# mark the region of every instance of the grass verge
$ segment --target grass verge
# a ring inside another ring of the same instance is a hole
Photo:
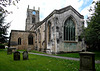
[[[3,50],[0,50],[0,71],[63,71],[61,70],[66,71],[78,71],[79,69],[79,61],[75,61],[62,59],[53,58],[49,57],[41,56],[30,54],[29,55],[29,60],[22,60],[22,55],[21,53],[21,57],[20,61],[14,61],[13,58],[13,54],[11,55],[7,55],[7,52]],[[96,64],[96,71],[100,71],[100,64]]]
[[[35,50],[30,50],[32,51],[28,51],[30,52],[42,54],[46,54],[47,53],[37,51]],[[27,51],[25,50],[16,50],[19,51]]]
[[[21,53],[21,57],[20,61],[14,61],[13,58],[13,54],[11,55],[7,55],[7,52],[3,50],[0,50],[0,71],[78,71],[79,69],[79,65],[80,67],[79,61],[75,61],[62,59],[49,57],[36,55],[30,54],[29,55],[29,60],[24,60],[22,59],[22,55]],[[96,71],[100,71],[100,64],[96,64]]]
[[[63,54],[58,54],[57,56],[69,57],[76,58],[80,58],[79,53],[65,53]],[[95,51],[94,54],[95,52],[95,60],[100,60],[100,52]]]
[[[13,54],[11,55],[7,55],[7,52],[2,50],[0,50],[0,71],[63,71],[61,70],[66,71],[78,71],[79,67],[79,62],[77,61],[68,60],[62,59],[53,58],[49,57],[41,56],[30,54],[29,55],[29,60],[22,60],[22,55],[21,53],[21,57],[20,61],[14,61],[13,58]]]
[[[79,53],[65,53],[63,54],[57,54],[57,56],[69,57],[76,58],[80,58]],[[94,51],[95,55],[95,60],[100,60],[100,52],[98,51]],[[47,54],[46,53],[40,52],[35,50],[31,50],[30,52],[43,54]],[[17,50],[20,51],[26,51],[24,50]],[[93,51],[92,50],[92,52],[93,52]]]

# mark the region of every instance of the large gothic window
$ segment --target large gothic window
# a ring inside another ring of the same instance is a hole
[[[21,45],[21,38],[19,36],[18,41],[18,45]]]
[[[28,38],[28,43],[29,45],[33,45],[33,35],[29,35]]]
[[[71,17],[67,19],[64,24],[64,40],[67,41],[75,41],[75,24]]]

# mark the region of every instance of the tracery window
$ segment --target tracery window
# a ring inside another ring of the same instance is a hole
[[[29,45],[33,45],[33,35],[29,35],[28,38],[28,43]]]
[[[21,38],[19,36],[18,41],[18,45],[21,45]]]
[[[75,41],[75,24],[71,17],[67,19],[64,24],[64,40],[67,41]]]

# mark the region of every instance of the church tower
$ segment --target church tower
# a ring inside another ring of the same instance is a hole
[[[29,4],[27,10],[27,15],[26,22],[25,31],[29,31],[32,26],[36,23],[39,22],[39,7],[38,10],[37,9],[36,11],[34,6],[33,9],[29,9]]]

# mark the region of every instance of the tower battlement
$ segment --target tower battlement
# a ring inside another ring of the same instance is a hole
[[[27,15],[26,22],[25,31],[29,31],[32,26],[36,23],[39,22],[39,14],[40,8],[37,9],[39,10],[35,10],[35,7],[32,8],[34,9],[29,9],[29,4],[27,10]]]

